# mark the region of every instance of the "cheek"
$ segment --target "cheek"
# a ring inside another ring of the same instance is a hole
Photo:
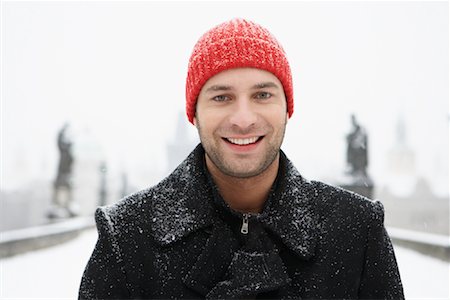
[[[274,107],[267,112],[265,114],[265,120],[274,126],[277,127],[284,125],[285,125],[288,117],[288,113],[287,113],[279,106],[275,107]]]
[[[208,134],[212,132],[216,129],[218,125],[217,118],[215,118],[212,114],[205,112],[199,112],[196,117],[196,123],[197,129],[202,132],[200,133],[207,134]]]
[[[203,127],[204,127],[213,128],[211,127],[216,127],[226,118],[226,114],[224,110],[223,109],[213,108],[203,108],[199,110],[198,110],[196,115],[197,121],[203,129]]]

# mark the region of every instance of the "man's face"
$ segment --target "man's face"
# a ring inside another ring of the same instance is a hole
[[[271,73],[263,70],[252,68],[238,68],[224,71],[210,78],[205,84],[199,94],[194,122],[197,127],[201,141],[208,159],[224,174],[234,177],[247,178],[259,175],[267,169],[278,156],[283,139],[288,116],[285,95],[280,81]]]

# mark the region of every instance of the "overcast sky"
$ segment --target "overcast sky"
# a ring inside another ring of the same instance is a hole
[[[2,189],[17,189],[35,179],[51,181],[55,174],[57,155],[55,141],[58,130],[66,120],[73,125],[73,136],[81,155],[106,159],[113,170],[123,169],[136,174],[145,170],[165,174],[168,165],[165,151],[168,143],[174,143],[176,123],[179,115],[184,113],[184,87],[188,60],[193,46],[199,37],[212,26],[235,17],[248,18],[268,28],[284,46],[291,64],[294,82],[295,111],[289,123],[283,148],[302,174],[311,179],[331,180],[340,176],[345,166],[345,136],[350,129],[350,114],[354,112],[369,134],[370,172],[378,185],[387,184],[387,154],[394,145],[398,120],[402,117],[406,126],[407,143],[415,154],[415,173],[432,181],[433,189],[441,194],[448,194],[449,84],[449,45],[448,2],[320,2],[113,2],[39,2],[3,1],[1,21],[2,63],[1,121],[2,145]],[[197,139],[195,128],[184,119],[191,139]]]

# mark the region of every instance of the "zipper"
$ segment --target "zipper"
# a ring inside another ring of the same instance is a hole
[[[242,224],[241,229],[241,233],[244,234],[248,234],[249,218],[252,215],[248,213],[244,213],[243,216]]]

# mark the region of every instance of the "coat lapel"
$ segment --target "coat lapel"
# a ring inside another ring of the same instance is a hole
[[[281,175],[280,186],[276,195],[271,203],[271,207],[261,215],[260,220],[265,226],[281,239],[285,245],[299,255],[303,259],[308,260],[313,256],[318,236],[317,231],[318,219],[318,215],[315,211],[314,201],[317,197],[317,191],[314,190],[310,182],[303,178],[294,166],[287,158],[283,152],[281,152],[281,162],[280,166],[285,169],[285,174]]]
[[[210,198],[212,194],[211,188],[207,182],[203,167],[204,151],[200,144],[169,176],[158,184],[153,190],[157,191],[151,195],[150,210],[151,218],[150,223],[152,235],[156,241],[161,245],[168,245],[179,240],[190,233],[213,224],[214,207],[213,209]]]

